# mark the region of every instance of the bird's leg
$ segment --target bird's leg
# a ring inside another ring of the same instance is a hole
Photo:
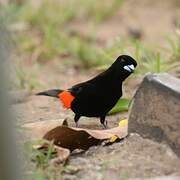
[[[78,121],[80,118],[80,116],[76,114],[75,113],[74,119],[76,126],[77,129],[79,126]]]
[[[105,130],[107,127],[107,120],[105,120],[105,116],[101,116],[100,119],[100,121],[104,128]]]

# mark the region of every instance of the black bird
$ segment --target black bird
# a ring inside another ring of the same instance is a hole
[[[42,95],[55,97],[60,99],[63,104],[65,108],[70,109],[75,113],[74,120],[76,124],[76,127],[78,127],[78,121],[81,116],[92,117],[99,117],[102,125],[106,128],[107,126],[107,122],[105,118],[107,114],[115,105],[119,99],[122,95],[122,84],[125,79],[132,73],[137,65],[137,62],[131,57],[127,55],[120,55],[115,61],[107,70],[101,73],[95,77],[85,82],[77,84],[66,90],[54,89],[38,93],[37,95]]]

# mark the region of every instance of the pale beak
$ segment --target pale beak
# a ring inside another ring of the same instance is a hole
[[[129,65],[127,65],[123,67],[124,69],[130,72],[133,72],[135,68],[133,64]]]

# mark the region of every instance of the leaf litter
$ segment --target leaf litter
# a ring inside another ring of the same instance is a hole
[[[120,121],[118,126],[110,129],[96,130],[92,129],[80,128],[68,127],[68,123],[66,118],[65,120],[57,120],[43,121],[32,123],[28,123],[22,126],[26,129],[26,133],[27,137],[33,140],[39,140],[41,139],[46,141],[45,143],[37,145],[34,145],[33,148],[42,152],[46,155],[48,153],[49,145],[53,145],[53,150],[54,156],[52,157],[50,162],[54,164],[57,164],[65,162],[71,154],[72,151],[77,150],[86,150],[93,146],[99,145],[103,143],[103,145],[108,145],[118,141],[124,138],[128,135],[128,120],[124,119]]]

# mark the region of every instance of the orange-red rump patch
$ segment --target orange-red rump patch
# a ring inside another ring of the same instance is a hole
[[[68,108],[67,109],[71,108],[71,104],[75,97],[71,95],[71,93],[67,91],[62,91],[64,92],[61,92],[58,96],[60,100],[63,104],[64,108]]]

